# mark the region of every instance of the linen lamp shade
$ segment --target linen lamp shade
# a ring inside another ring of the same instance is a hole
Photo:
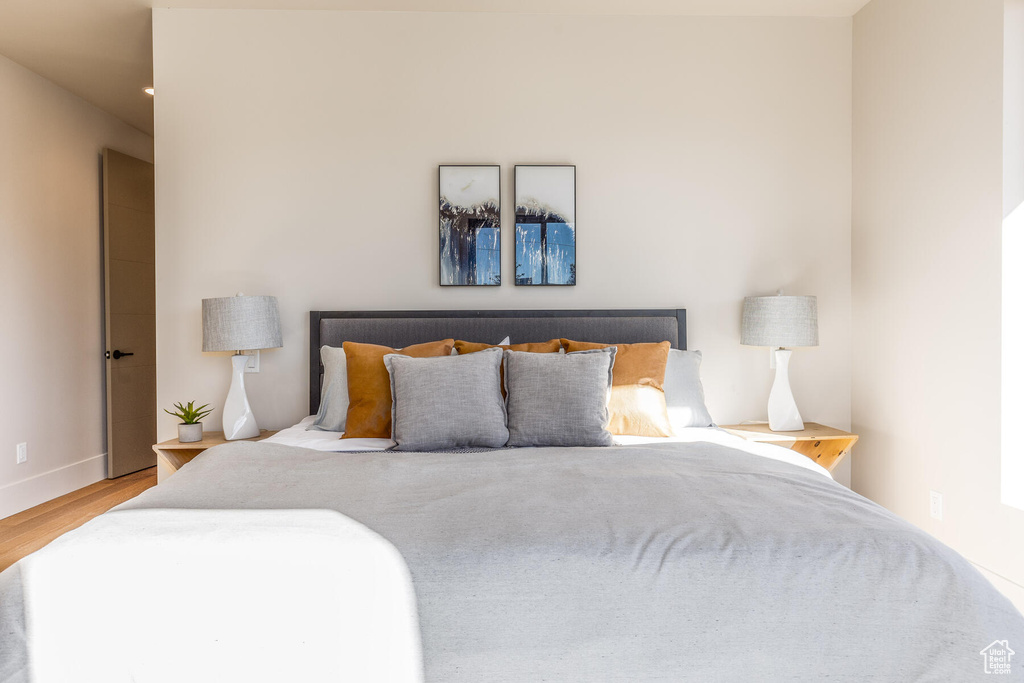
[[[202,299],[203,331],[203,352],[253,350],[283,347],[277,298],[272,296],[247,296],[240,296]]]
[[[817,301],[815,296],[781,296],[749,297],[744,298],[741,334],[741,345],[781,348],[818,346],[818,341]]]

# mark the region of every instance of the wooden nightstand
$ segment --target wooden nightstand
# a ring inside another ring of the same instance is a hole
[[[154,445],[153,449],[157,456],[157,470],[158,484],[161,483],[183,466],[205,450],[214,446],[229,443],[223,436],[223,431],[209,432],[204,431],[203,440],[196,442],[182,443],[177,439],[170,440]],[[262,430],[259,436],[243,441],[258,441],[269,437],[277,433],[276,431]]]
[[[815,423],[805,422],[805,429],[801,431],[783,432],[772,432],[767,423],[753,422],[736,425],[722,425],[722,429],[750,441],[770,443],[785,447],[807,456],[831,472],[859,439],[858,435]]]

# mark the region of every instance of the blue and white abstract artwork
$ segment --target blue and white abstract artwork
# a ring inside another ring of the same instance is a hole
[[[515,170],[515,213],[516,217],[515,238],[515,285],[576,285],[575,165],[516,165]]]
[[[443,165],[439,167],[440,281],[441,286],[478,285],[501,285],[500,174],[500,166],[477,166]]]

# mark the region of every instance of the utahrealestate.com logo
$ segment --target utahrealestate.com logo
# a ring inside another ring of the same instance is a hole
[[[1007,675],[1011,673],[1011,658],[1015,653],[1009,646],[1007,640],[996,640],[986,647],[980,653],[984,659],[984,670],[985,674],[1003,674]]]

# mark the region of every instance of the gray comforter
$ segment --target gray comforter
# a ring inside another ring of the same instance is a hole
[[[404,453],[334,454],[271,444],[237,443],[210,449],[164,483],[120,508],[325,508],[337,510],[380,533],[398,548],[409,565],[418,599],[427,681],[950,681],[987,680],[981,650],[998,639],[1024,653],[1024,619],[967,561],[932,537],[816,472],[710,443],[648,445],[594,449],[523,449],[477,453],[435,454]],[[17,572],[0,574],[0,649],[10,664],[20,658]],[[1000,680],[1024,680],[1024,659]]]

